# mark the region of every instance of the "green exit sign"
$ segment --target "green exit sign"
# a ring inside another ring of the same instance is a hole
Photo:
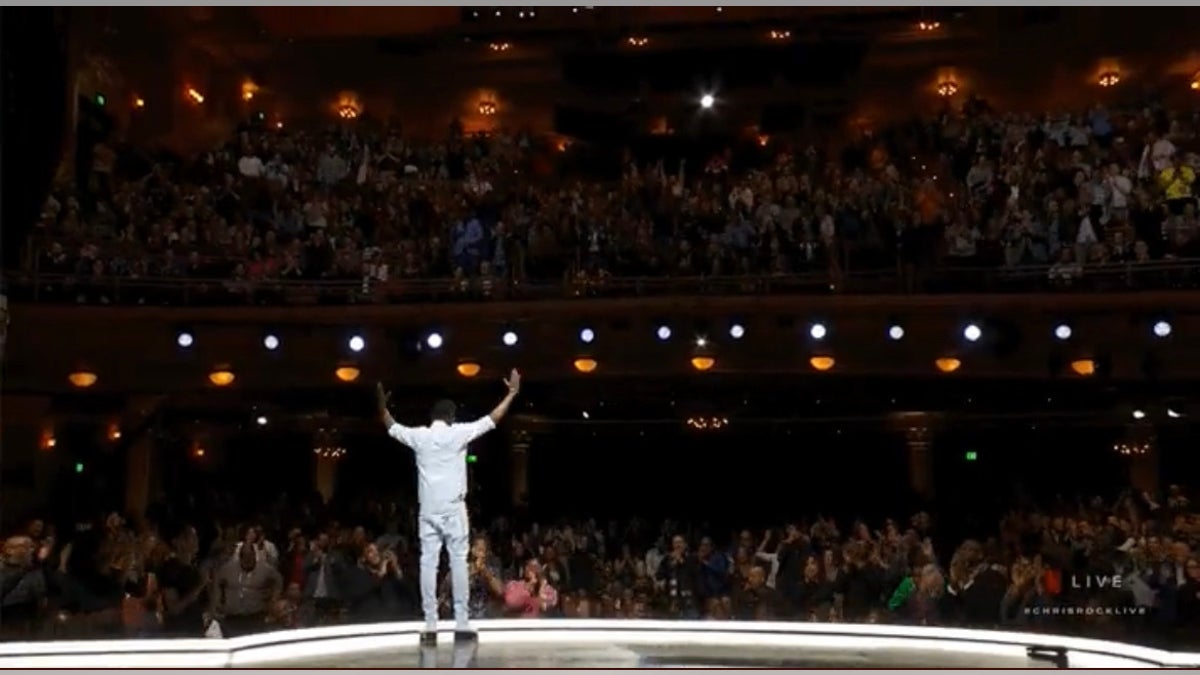
[[[84,469],[84,464],[81,462],[77,462],[74,467],[75,473],[79,474],[83,473]]]
[[[976,451],[967,451],[964,456],[966,461],[975,461],[978,459],[978,455]]]
[[[469,464],[477,463],[478,459],[477,455],[469,454],[466,457],[466,462]]]

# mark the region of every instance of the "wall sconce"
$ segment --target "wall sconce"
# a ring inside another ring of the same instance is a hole
[[[198,105],[205,103],[205,98],[196,88],[188,87],[185,92],[186,96],[193,104]]]
[[[940,28],[940,22],[934,21],[920,21],[917,26],[920,31],[925,32],[931,32],[936,30]]]
[[[69,374],[68,379],[71,384],[78,388],[88,388],[95,384],[99,377],[94,372],[86,371],[77,371]]]
[[[356,120],[359,114],[357,110],[350,106],[343,106],[338,109],[338,114],[341,119],[348,120]]]
[[[498,108],[497,104],[493,101],[483,101],[479,103],[477,110],[478,110],[479,114],[486,116],[493,116],[497,114]]]
[[[791,32],[787,30],[772,30],[768,33],[769,39],[780,41],[790,39],[791,35]]]
[[[45,429],[42,433],[39,439],[39,448],[43,451],[51,451],[56,447],[57,443],[53,429]]]
[[[761,134],[757,136],[757,141],[760,147],[765,147],[769,144],[770,140],[770,136],[765,134]]]
[[[227,386],[233,383],[235,379],[235,374],[229,370],[222,369],[214,371],[209,374],[209,379],[212,384],[219,387]]]
[[[250,80],[246,80],[241,86],[241,96],[243,101],[248,102],[252,101],[259,89],[257,84]]]
[[[348,383],[353,382],[358,379],[360,372],[359,368],[352,366],[344,366],[336,369],[335,374],[338,380]]]
[[[810,359],[810,364],[815,370],[823,372],[832,369],[836,363],[835,358],[828,356],[815,356]]]
[[[494,42],[489,44],[489,49],[494,52],[504,52],[508,51],[512,48],[512,44],[508,42]]]
[[[1200,71],[1193,76],[1193,77],[1190,83],[1190,89],[1194,91],[1200,91]]]
[[[110,424],[106,433],[106,437],[110,442],[114,442],[120,440],[122,436],[122,434],[119,424],[115,423]]]
[[[1095,360],[1089,359],[1080,359],[1071,362],[1070,367],[1073,372],[1078,375],[1083,377],[1094,375],[1097,369]]]
[[[1106,71],[1099,76],[1098,83],[1101,87],[1109,88],[1115,86],[1120,83],[1121,77],[1117,71]]]
[[[632,36],[627,39],[627,43],[631,46],[638,48],[646,46],[650,40],[646,37],[642,36]]]
[[[946,98],[954,96],[959,90],[958,84],[952,80],[947,80],[939,83],[937,88],[937,92],[941,97]]]
[[[133,103],[134,107],[138,109],[142,109],[145,107],[146,103],[144,99],[140,97],[135,97]]]
[[[714,358],[707,356],[696,356],[691,359],[691,364],[696,371],[705,372],[713,368],[716,362]]]
[[[469,361],[458,364],[457,371],[460,375],[466,378],[472,378],[479,374],[481,367],[478,363]]]
[[[598,366],[598,362],[596,360],[589,358],[579,358],[574,361],[574,366],[577,371],[585,374],[590,373],[596,370]]]
[[[936,359],[935,364],[938,370],[943,373],[950,373],[954,372],[960,368],[962,364],[959,359],[950,357]]]

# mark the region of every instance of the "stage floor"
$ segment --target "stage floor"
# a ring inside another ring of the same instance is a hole
[[[442,633],[437,647],[419,647],[410,636],[397,637],[395,646],[382,644],[329,656],[319,655],[273,660],[272,667],[301,668],[566,668],[995,668],[1046,668],[1055,665],[1042,659],[1030,659],[1023,649],[998,650],[989,645],[987,650],[973,650],[967,645],[966,653],[917,640],[911,643],[867,648],[843,643],[830,635],[828,646],[749,643],[738,644],[736,633],[723,639],[708,634],[709,645],[668,632],[653,635],[615,630],[609,635],[572,635],[573,631],[549,635],[482,632],[476,644],[455,644],[451,633]],[[246,663],[247,668],[261,664]]]

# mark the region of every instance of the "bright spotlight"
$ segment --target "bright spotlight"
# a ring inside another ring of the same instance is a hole
[[[1169,418],[1176,419],[1182,417],[1182,414],[1171,408],[1167,408],[1167,415]]]
[[[672,332],[669,326],[663,325],[658,328],[656,333],[658,338],[663,341],[668,340],[671,336]]]
[[[1060,340],[1068,340],[1072,335],[1072,330],[1070,326],[1066,324],[1059,324],[1054,330],[1055,337]]]
[[[263,343],[264,347],[268,350],[276,350],[279,346],[280,342],[277,336],[271,334],[267,334],[263,339]]]
[[[895,341],[901,340],[905,334],[904,328],[899,325],[892,325],[888,330],[888,334],[889,338]]]
[[[589,328],[585,328],[580,331],[579,337],[580,341],[586,344],[589,344],[593,342],[595,338],[595,335],[593,330]]]
[[[827,332],[826,328],[823,324],[817,323],[812,325],[809,332],[811,337],[816,340],[821,340],[826,336]]]
[[[259,416],[255,419],[258,426],[264,426],[268,424],[268,419],[264,416]]]
[[[734,324],[730,327],[729,332],[730,336],[734,339],[740,339],[744,336],[745,332],[744,327],[740,324]]]
[[[1160,338],[1168,337],[1172,331],[1172,327],[1170,323],[1166,321],[1159,321],[1154,324],[1153,329],[1154,335]]]
[[[361,336],[355,335],[349,339],[348,344],[351,351],[360,352],[365,348],[365,340]]]
[[[583,419],[588,420],[586,419],[590,419],[590,415],[588,411],[583,411],[582,414]]]
[[[707,341],[705,337],[701,336],[697,337],[695,342],[696,346],[702,348],[707,346]]]
[[[963,334],[964,338],[969,341],[972,342],[979,340],[982,335],[980,327],[974,324],[970,324],[964,329]]]
[[[518,341],[518,337],[516,333],[512,331],[508,331],[503,334],[502,339],[503,343],[507,346],[512,346],[516,345]]]
[[[1141,420],[1146,417],[1146,413],[1139,409],[1132,411],[1132,417],[1137,420]]]
[[[704,94],[700,100],[700,104],[702,108],[707,109],[712,108],[715,102],[715,97],[711,94]]]
[[[194,344],[194,339],[191,333],[187,332],[180,332],[177,337],[177,343],[179,347],[186,348],[190,347]]]
[[[439,349],[443,344],[443,337],[438,333],[433,331],[426,339],[426,345],[431,349]]]

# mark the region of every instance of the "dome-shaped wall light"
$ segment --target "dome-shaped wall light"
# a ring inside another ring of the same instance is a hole
[[[951,357],[944,357],[936,360],[935,365],[940,372],[945,373],[950,373],[954,372],[960,368],[962,364],[959,359]]]
[[[233,383],[236,378],[235,374],[231,370],[225,369],[217,369],[209,374],[209,379],[212,384],[219,387],[227,386]]]
[[[68,375],[68,379],[71,384],[78,388],[89,388],[97,382],[98,377],[95,373],[90,371],[81,370],[73,372]]]
[[[356,381],[360,375],[360,369],[354,366],[343,366],[335,369],[335,375],[338,380],[348,383]]]

